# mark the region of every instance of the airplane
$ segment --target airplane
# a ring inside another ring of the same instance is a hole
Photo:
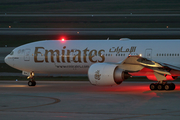
[[[175,83],[169,83],[166,81],[171,81],[177,79],[180,74],[180,40],[132,40],[128,38],[122,38],[119,40],[46,40],[29,43],[18,47],[13,50],[10,54],[5,57],[5,63],[12,67],[22,71],[22,74],[28,76],[27,78],[30,79],[28,83],[29,86],[35,86],[36,84],[34,77],[35,73],[56,74],[87,74],[89,79],[90,83],[97,86],[108,86],[119,85],[125,80],[130,77],[135,76],[146,76],[150,80],[156,81],[156,83],[153,83],[149,86],[151,90],[175,90]]]

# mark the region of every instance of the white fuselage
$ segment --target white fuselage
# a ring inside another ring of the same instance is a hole
[[[135,54],[140,54],[144,57],[158,62],[170,64],[177,67],[180,67],[180,40],[69,40],[65,41],[51,40],[42,41],[26,44],[21,46],[14,49],[12,53],[5,58],[5,62],[11,66],[15,68],[20,70],[29,72],[34,71],[34,73],[41,73],[72,74],[86,74],[90,66],[95,63],[109,62],[113,63],[117,63],[122,61],[128,57],[128,55]]]

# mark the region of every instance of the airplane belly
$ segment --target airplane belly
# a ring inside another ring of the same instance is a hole
[[[90,65],[86,64],[73,64],[67,63],[69,64],[65,63],[58,64],[50,63],[43,63],[41,64],[36,64],[35,66],[31,66],[31,70],[29,71],[34,71],[36,73],[42,73],[47,74],[45,73],[58,74],[87,74],[88,68],[89,70]]]

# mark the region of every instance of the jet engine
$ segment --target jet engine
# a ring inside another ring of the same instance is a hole
[[[89,80],[93,85],[106,86],[118,85],[122,83],[122,81],[126,80],[130,75],[126,72],[125,72],[116,65],[115,64],[101,63],[97,63],[92,65],[91,65],[88,71],[88,76]]]

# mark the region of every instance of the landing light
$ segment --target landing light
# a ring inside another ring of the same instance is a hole
[[[139,54],[140,57],[142,57],[142,54]]]

